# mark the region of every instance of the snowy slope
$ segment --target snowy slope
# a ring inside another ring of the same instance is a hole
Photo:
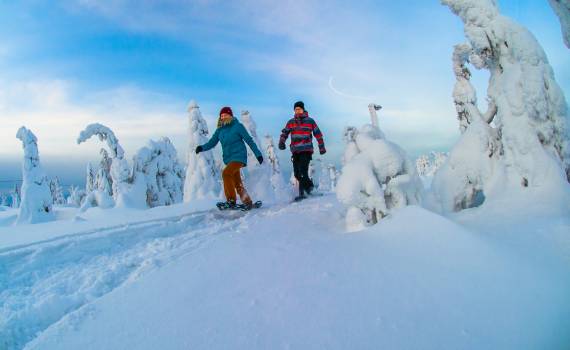
[[[0,316],[0,338],[9,349],[25,347],[29,349],[171,349],[190,348],[225,349],[311,348],[468,349],[562,349],[570,344],[570,278],[570,245],[567,238],[570,227],[567,213],[521,213],[535,225],[516,219],[516,211],[500,226],[502,212],[493,213],[469,210],[454,219],[462,225],[413,205],[397,211],[377,225],[356,234],[343,233],[342,209],[332,195],[286,206],[274,206],[245,214],[198,211],[162,221],[157,215],[151,223],[134,224],[63,237],[0,251],[0,282],[2,286]],[[514,244],[513,233],[518,230],[526,243]],[[178,205],[169,209],[183,211]]]

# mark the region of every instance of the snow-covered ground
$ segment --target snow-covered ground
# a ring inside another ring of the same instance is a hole
[[[343,209],[332,194],[292,204],[274,205],[247,213],[211,210],[212,202],[204,201],[143,210],[93,208],[74,219],[76,209],[55,208],[59,221],[35,225],[9,226],[15,215],[12,210],[0,211],[0,268],[0,349],[229,349],[271,349],[275,348],[312,349],[567,349],[570,343],[570,217],[568,207],[554,212],[551,205],[539,206],[535,197],[518,198],[508,203],[492,203],[445,218],[415,205],[397,210],[374,226],[357,233],[345,233]]]

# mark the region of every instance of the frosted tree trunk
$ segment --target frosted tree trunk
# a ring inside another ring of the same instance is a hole
[[[368,106],[371,119],[371,124],[375,127],[379,128],[379,123],[377,113],[382,107],[381,106],[377,104],[372,103],[368,105]]]
[[[550,4],[559,18],[564,42],[569,49],[570,47],[570,0],[549,0]]]
[[[24,151],[24,157],[22,169],[22,175],[23,179],[22,188],[22,199],[18,216],[16,222],[18,224],[30,223],[30,224],[54,220],[54,215],[52,206],[53,200],[50,190],[49,181],[40,164],[40,161],[36,137],[31,131],[22,126],[18,131],[16,137],[21,140]]]
[[[14,187],[14,189],[11,193],[11,197],[12,203],[11,201],[12,208],[17,209],[20,207],[21,199],[21,191],[20,187],[16,184]]]
[[[90,162],[87,164],[86,173],[86,185],[85,189],[86,193],[90,193],[91,192],[95,189],[96,183],[96,172],[91,163]]]
[[[264,162],[263,164],[259,164],[254,154],[247,145],[247,167],[244,172],[245,184],[248,192],[253,200],[274,201],[276,196],[271,181],[271,168],[268,162]],[[240,120],[257,145],[262,149],[260,141],[257,132],[256,124],[248,111],[242,111]],[[264,154],[264,158],[267,159],[267,158]]]
[[[184,201],[188,202],[195,199],[210,198],[218,198],[221,188],[221,174],[214,157],[213,152],[203,152],[199,154],[195,154],[195,148],[199,145],[206,143],[210,137],[207,124],[205,120],[202,116],[199,107],[195,101],[191,101],[188,107],[189,117],[187,166],[184,187]]]

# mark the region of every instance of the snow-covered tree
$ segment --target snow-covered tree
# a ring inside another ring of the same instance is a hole
[[[345,160],[349,159],[343,167],[336,189],[338,200],[348,208],[346,218],[347,230],[355,231],[376,223],[382,218],[389,214],[389,210],[412,204],[417,204],[421,201],[422,185],[414,166],[405,153],[399,146],[385,139],[384,135],[378,127],[368,123],[359,130],[352,128],[350,133],[345,132],[345,138],[349,152],[345,151]],[[351,155],[346,158],[347,152]],[[346,137],[348,133],[351,137]]]
[[[62,205],[66,204],[66,202],[64,194],[63,189],[60,182],[58,177],[56,177],[51,180],[49,184],[51,195],[53,200],[53,204],[58,205]]]
[[[8,205],[8,196],[4,193],[0,195],[0,206],[5,207],[9,206]]]
[[[378,120],[377,111],[379,111],[382,107],[379,105],[374,103],[370,103],[368,106],[371,119],[371,124],[377,128],[379,128],[379,124]]]
[[[86,197],[86,192],[78,187],[72,185],[70,188],[70,194],[68,198],[67,199],[67,204],[76,207],[81,207]]]
[[[420,176],[426,176],[430,170],[430,166],[431,166],[429,157],[426,155],[422,155],[416,159],[416,167],[417,171]]]
[[[45,222],[54,219],[54,215],[52,205],[53,201],[50,190],[49,181],[41,166],[38,149],[36,136],[27,128],[21,127],[18,131],[16,136],[22,143],[24,151],[24,157],[22,169],[22,175],[23,179],[22,188],[22,200],[16,224],[33,223]]]
[[[86,170],[86,185],[85,192],[88,193],[92,192],[95,189],[96,177],[97,172],[96,171],[91,163],[92,162],[88,162]]]
[[[562,33],[566,46],[570,49],[570,0],[549,0],[550,3],[556,14],[559,18],[561,25]]]
[[[220,182],[221,176],[220,169],[216,163],[213,152],[203,152],[199,154],[195,154],[195,148],[207,142],[209,138],[209,133],[207,124],[200,111],[199,107],[193,99],[188,106],[189,118],[188,145],[187,166],[184,187],[184,201],[188,202],[195,199],[210,198],[218,198],[221,189]]]
[[[321,166],[319,179],[318,186],[319,191],[324,193],[325,192],[329,192],[332,190],[332,186],[331,182],[329,165],[327,165],[325,161],[321,161]]]
[[[288,193],[286,184],[282,174],[280,165],[279,160],[277,154],[275,150],[275,146],[273,138],[271,135],[266,135],[265,138],[266,151],[267,157],[267,161],[271,169],[271,176],[270,180],[277,200],[282,201],[289,199],[290,197]]]
[[[140,178],[141,174],[134,171],[130,168],[127,161],[124,156],[124,151],[115,135],[111,129],[101,124],[95,123],[87,126],[80,134],[77,140],[78,144],[86,141],[96,135],[101,141],[105,141],[109,149],[111,157],[111,161],[110,172],[113,198],[117,207],[124,207],[141,208],[146,207],[146,185],[143,178]],[[94,199],[92,195],[88,194],[87,202],[93,203]],[[100,167],[99,171],[103,170]]]
[[[13,209],[17,209],[20,207],[21,199],[21,190],[17,183],[16,185],[15,183],[14,188],[11,193],[11,206]]]
[[[345,143],[345,149],[342,161],[343,166],[344,165],[351,161],[353,157],[360,153],[360,152],[356,143],[356,136],[358,132],[358,128],[351,126],[347,126],[349,127],[345,127],[343,134],[343,139]]]
[[[559,188],[566,187],[570,174],[570,160],[567,128],[566,130],[567,108],[563,94],[556,81],[543,49],[528,30],[500,14],[496,2],[492,0],[441,0],[463,20],[468,43],[455,46],[453,57],[453,66],[456,77],[456,83],[453,94],[463,135],[450,153],[448,161],[443,165],[434,178],[433,189],[443,211],[458,210],[476,205],[489,195],[508,187]],[[466,63],[470,63],[479,69],[488,69],[491,75],[488,90],[489,107],[485,113],[478,110],[475,90],[469,81],[470,73]]]
[[[331,184],[331,191],[336,191],[337,183],[337,179],[339,178],[339,174],[334,164],[329,164],[328,168],[329,170],[329,176]]]
[[[442,152],[437,152],[433,151],[428,154],[420,155],[416,160],[416,168],[419,175],[426,177],[433,176],[437,171],[445,162],[449,154]]]
[[[137,153],[134,160],[137,170],[143,173],[146,180],[147,205],[151,207],[174,204],[182,202],[183,196],[184,172],[178,160],[177,152],[170,140],[166,136],[157,141],[149,141],[146,147],[141,148]]]
[[[252,199],[255,200],[271,201],[275,200],[275,194],[271,182],[271,166],[265,160],[263,164],[259,164],[255,156],[249,147],[246,146],[247,150],[247,167],[244,172],[245,184],[248,191]],[[242,111],[240,119],[245,128],[251,136],[263,154],[263,149],[261,146],[260,140],[257,134],[257,127],[255,122],[248,111]],[[267,157],[264,154],[264,157],[267,161]]]

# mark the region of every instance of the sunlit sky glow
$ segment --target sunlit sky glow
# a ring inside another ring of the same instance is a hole
[[[112,127],[130,156],[150,139],[168,136],[173,140],[183,160],[186,154],[185,134],[187,125],[186,107],[190,99],[195,99],[212,127],[218,110],[225,104],[237,111],[248,109],[257,123],[259,135],[271,134],[276,137],[292,111],[292,102],[302,99],[323,130],[329,150],[326,160],[338,163],[342,149],[341,130],[347,125],[362,125],[368,121],[367,103],[374,102],[384,105],[380,115],[381,125],[387,137],[399,143],[413,156],[432,150],[447,150],[458,137],[458,129],[451,97],[454,80],[450,59],[453,45],[465,41],[461,21],[437,0],[393,1],[232,1],[198,0],[194,1],[66,0],[57,2],[0,0],[0,179],[20,177],[16,162],[21,156],[21,146],[15,136],[17,129],[23,124],[37,133],[43,164],[51,172],[82,174],[86,161],[96,159],[101,144],[94,140],[79,146],[75,141],[78,133],[88,123],[99,122]],[[501,0],[501,11],[530,29],[543,46],[555,71],[556,78],[567,96],[570,91],[570,51],[563,45],[559,23],[547,1]],[[475,71],[474,82],[483,101],[488,74]],[[328,86],[332,76],[334,89]]]

